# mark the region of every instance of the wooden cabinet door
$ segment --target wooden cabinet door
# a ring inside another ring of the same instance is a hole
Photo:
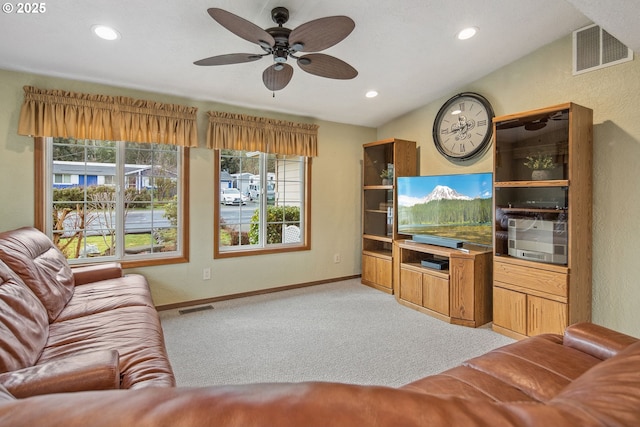
[[[463,259],[450,257],[450,316],[460,319],[471,320],[476,319],[474,310],[475,302],[475,291],[477,286],[475,272],[474,263],[474,259]]]
[[[362,255],[362,280],[375,283],[376,281],[376,258],[368,255]]]
[[[401,299],[418,305],[422,305],[423,296],[422,295],[423,290],[422,283],[422,273],[403,268],[400,268],[400,276],[399,295]]]
[[[391,289],[393,285],[392,261],[368,255],[362,255],[362,280],[371,283],[387,288]]]
[[[494,286],[493,291],[493,323],[498,326],[508,329],[523,335],[527,335],[527,295],[522,293]]]
[[[567,324],[567,304],[538,297],[529,295],[527,298],[527,325],[527,335],[531,336],[546,333],[550,333],[563,334]]]
[[[427,308],[438,312],[447,316],[449,316],[449,280],[427,274],[422,274],[423,286],[423,296],[422,305]]]
[[[392,261],[380,258],[376,258],[376,280],[378,284],[387,288],[391,289],[393,286]]]

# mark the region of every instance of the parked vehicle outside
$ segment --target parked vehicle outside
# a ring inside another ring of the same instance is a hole
[[[240,191],[236,188],[225,188],[221,190],[221,203],[225,205],[242,205],[246,204],[245,198],[241,195]]]
[[[249,195],[251,200],[255,200],[259,199],[260,195],[260,184],[255,183],[249,185]],[[275,204],[275,184],[271,183],[267,183],[267,204]]]

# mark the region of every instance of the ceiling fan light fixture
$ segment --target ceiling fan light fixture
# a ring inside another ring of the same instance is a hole
[[[273,68],[277,71],[282,71],[280,70],[284,69],[284,64],[280,63],[276,63]]]
[[[304,44],[300,42],[296,42],[291,45],[290,48],[292,51],[297,52],[301,51],[304,47]]]
[[[468,27],[458,32],[456,37],[460,40],[466,40],[471,38],[475,36],[478,30],[478,27]]]
[[[309,65],[311,63],[311,59],[304,57],[298,59],[298,63],[302,65]]]

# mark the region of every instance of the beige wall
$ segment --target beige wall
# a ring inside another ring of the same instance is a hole
[[[578,76],[571,75],[571,37],[565,37],[511,64],[440,99],[378,128],[378,138],[398,137],[417,141],[420,151],[420,171],[421,175],[488,171],[492,170],[491,150],[475,162],[466,166],[453,165],[442,157],[434,147],[431,135],[432,125],[438,109],[450,96],[463,91],[476,91],[488,98],[498,116],[569,102],[573,102],[594,109],[594,154],[593,295],[593,321],[636,336],[640,336],[640,243],[640,112],[640,59]]]
[[[192,149],[190,155],[191,166],[190,181],[190,263],[136,269],[146,275],[151,285],[154,300],[157,305],[163,305],[308,282],[356,275],[360,273],[360,163],[362,144],[375,140],[375,129],[314,120],[307,118],[245,109],[219,104],[95,84],[0,70],[0,231],[32,225],[34,208],[33,191],[33,139],[17,135],[17,124],[25,85],[89,93],[100,93],[198,106],[200,142],[204,143],[207,119],[206,111],[213,110],[238,112],[302,122],[319,124],[319,156],[313,159],[312,172],[312,251],[217,260],[213,260],[213,151],[203,148]],[[202,269],[211,266],[212,280],[202,281]],[[333,261],[335,253],[340,253],[342,261],[336,265]]]
[[[640,64],[639,60],[575,77],[571,75],[571,37],[565,37],[483,78],[383,126],[377,130],[320,121],[320,156],[313,162],[312,251],[220,260],[212,260],[213,212],[212,152],[204,148],[191,150],[191,258],[190,263],[138,269],[149,278],[156,304],[168,304],[356,274],[360,272],[360,223],[359,200],[361,145],[372,140],[394,137],[418,141],[421,174],[435,174],[492,171],[492,161],[489,153],[466,166],[454,165],[443,159],[433,146],[431,132],[434,117],[443,102],[458,91],[476,91],[490,99],[497,116],[571,101],[594,109],[594,132],[593,321],[640,337],[640,324],[637,305],[640,300],[640,203],[640,119],[637,108],[640,98]],[[33,145],[31,139],[15,134],[24,85],[126,96],[192,105],[199,107],[201,140],[205,140],[206,110],[232,111],[312,123],[306,118],[257,111],[112,87],[0,70],[0,225],[0,231],[33,224]],[[213,278],[209,282],[200,279],[204,267],[212,267]],[[333,264],[333,254],[339,252],[343,258],[340,264]]]

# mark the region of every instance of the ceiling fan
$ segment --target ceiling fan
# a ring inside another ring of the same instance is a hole
[[[272,91],[278,91],[287,86],[293,76],[293,67],[286,62],[290,58],[295,59],[299,67],[310,74],[333,79],[354,79],[358,73],[356,69],[338,58],[323,53],[313,53],[297,56],[299,52],[316,52],[324,50],[340,42],[354,30],[355,24],[351,18],[344,16],[331,16],[310,21],[299,26],[292,30],[282,26],[289,20],[289,10],[283,7],[276,7],[271,12],[271,17],[278,26],[264,30],[256,25],[230,12],[217,8],[211,8],[207,10],[210,16],[229,31],[244,39],[257,44],[266,53],[234,53],[215,56],[196,61],[194,65],[207,66],[232,64],[256,61],[266,56],[273,56],[273,63],[265,69],[262,76],[265,86]]]

